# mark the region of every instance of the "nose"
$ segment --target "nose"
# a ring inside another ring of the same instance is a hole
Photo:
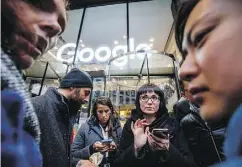
[[[83,99],[87,102],[89,102],[89,97],[91,96],[87,96]]]
[[[193,79],[197,77],[200,71],[198,64],[196,62],[195,58],[190,55],[186,57],[182,65],[181,66],[179,73],[179,77],[183,80],[187,81],[191,81]]]
[[[39,24],[40,29],[50,38],[54,37],[55,36],[56,36],[61,33],[62,29],[58,21],[58,17],[56,16],[51,16],[49,17],[45,20]]]
[[[147,102],[148,104],[152,104],[152,101],[150,97]]]

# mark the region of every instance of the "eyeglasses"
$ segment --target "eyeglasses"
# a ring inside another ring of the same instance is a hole
[[[85,96],[89,96],[91,92],[90,90],[84,90],[84,92]]]
[[[146,94],[145,96],[140,96],[140,100],[143,102],[148,102],[150,98],[152,102],[156,102],[160,100],[160,98],[159,97],[154,95],[150,97],[149,98]]]

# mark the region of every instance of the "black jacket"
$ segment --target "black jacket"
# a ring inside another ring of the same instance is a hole
[[[186,98],[182,98],[174,104],[173,109],[176,119],[179,122],[179,124],[182,119],[183,118],[192,111],[190,109],[190,104],[189,100],[186,99]]]
[[[40,147],[43,157],[43,167],[66,167],[70,166],[70,136],[72,128],[69,113],[69,109],[67,104],[67,100],[60,94],[58,92],[55,88],[49,88],[44,95],[32,98],[33,104],[40,123],[41,134],[41,138]]]
[[[154,126],[149,126],[151,132],[153,128],[168,128],[171,136],[173,136],[170,140],[170,147],[168,152],[164,151],[152,151],[149,149],[148,142],[142,149],[142,154],[143,154],[142,158],[137,158],[134,154],[134,147],[133,143],[134,137],[131,128],[131,122],[133,121],[135,122],[138,118],[135,111],[133,111],[130,119],[126,122],[124,126],[120,143],[120,155],[115,162],[115,166],[126,167],[132,167],[136,166],[141,167],[156,167],[160,166],[165,167],[186,167],[193,166],[193,157],[188,149],[186,141],[184,140],[183,133],[180,128],[178,122],[174,119],[169,117],[168,113],[164,113],[161,119],[155,120],[152,124],[155,122],[158,123]]]
[[[196,165],[200,167],[206,167],[212,165],[216,163],[224,160],[223,146],[225,129],[225,125],[221,124],[213,125],[205,123],[205,121],[200,117],[198,108],[192,104],[190,104],[191,108],[190,106],[191,113],[185,116],[181,121],[181,126],[188,143],[189,148],[193,154]]]

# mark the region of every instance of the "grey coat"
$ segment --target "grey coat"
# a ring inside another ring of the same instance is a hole
[[[76,166],[77,162],[81,159],[85,159],[86,160],[94,153],[92,147],[92,146],[96,141],[100,141],[104,139],[103,136],[101,128],[98,123],[92,116],[88,121],[81,125],[76,135],[73,143],[71,147],[72,165],[72,166]],[[119,141],[122,133],[122,128],[118,119],[115,122],[114,120],[113,131],[114,136],[113,138],[112,136],[113,140],[117,146],[119,145]],[[113,156],[114,156],[118,154],[118,151],[116,151],[115,155],[110,155]]]

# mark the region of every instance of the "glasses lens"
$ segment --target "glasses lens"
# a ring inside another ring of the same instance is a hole
[[[157,96],[153,96],[151,97],[152,101],[157,101],[158,99],[158,97]]]
[[[141,100],[143,101],[147,101],[148,100],[148,96],[141,96]]]

